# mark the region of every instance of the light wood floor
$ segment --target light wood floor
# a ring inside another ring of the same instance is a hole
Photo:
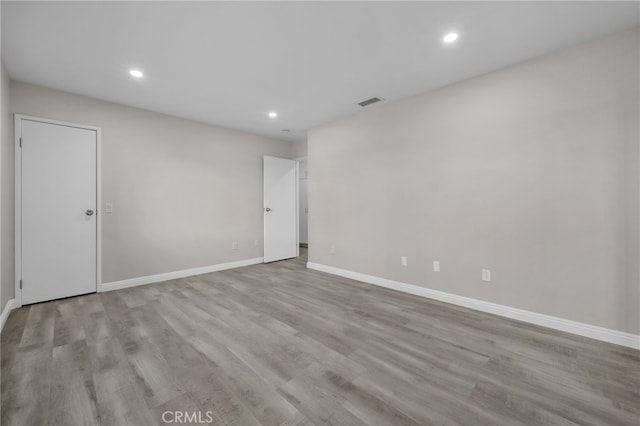
[[[248,267],[118,291],[90,295],[24,307],[12,312],[2,334],[2,425],[162,425],[161,415],[168,410],[199,412],[204,421],[208,410],[216,425],[442,425],[446,424],[489,425],[553,424],[637,425],[640,417],[640,352],[431,301],[305,269],[305,257],[294,260]]]

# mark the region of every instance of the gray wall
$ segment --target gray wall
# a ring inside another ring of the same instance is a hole
[[[293,143],[292,148],[292,158],[297,158],[306,157],[307,155],[307,141],[301,141],[303,142],[299,142]]]
[[[13,190],[14,181],[13,172],[14,168],[13,143],[13,120],[9,105],[10,93],[10,80],[3,64],[0,64],[0,84],[1,88],[0,117],[1,124],[0,139],[0,281],[0,310],[6,306],[7,301],[13,298],[14,290],[14,230],[13,219],[14,215]]]
[[[263,221],[262,178],[262,155],[268,155],[291,158],[291,144],[241,132],[207,125],[23,83],[11,81],[11,110],[17,113],[102,127],[102,188],[103,202],[113,202],[113,214],[103,214],[103,282],[108,282],[258,257],[262,256]],[[3,205],[14,196],[2,192]],[[238,250],[231,250],[233,241],[239,244]]]
[[[639,217],[638,120],[639,32],[634,29],[405,100],[376,107],[355,116],[316,128],[309,133],[309,233],[310,261],[630,333],[639,333]],[[481,282],[481,268],[492,269],[493,283]],[[431,272],[433,260],[440,260],[442,273]],[[408,267],[400,266],[401,255],[408,255]]]

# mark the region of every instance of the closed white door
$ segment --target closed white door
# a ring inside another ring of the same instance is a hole
[[[16,122],[20,127],[21,143],[20,154],[21,208],[21,253],[22,305],[93,292],[97,291],[97,142],[97,130],[92,130],[25,119]]]
[[[296,257],[298,253],[297,230],[297,212],[296,161],[268,156],[264,156],[264,263]]]

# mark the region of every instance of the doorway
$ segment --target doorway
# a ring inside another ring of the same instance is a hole
[[[308,248],[308,162],[306,157],[298,159],[299,175],[298,173],[299,203],[299,243],[300,247]]]
[[[297,257],[299,253],[298,244],[297,168],[297,162],[293,160],[268,156],[264,156],[263,163],[264,203],[263,207],[264,221],[264,259],[265,263]]]
[[[98,289],[101,273],[101,252],[100,245],[101,215],[98,209],[100,205],[100,128],[19,115],[15,115],[15,124],[16,280],[16,302],[17,306],[94,292]]]

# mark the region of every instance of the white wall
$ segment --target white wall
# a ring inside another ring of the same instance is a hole
[[[11,111],[17,113],[102,127],[102,188],[103,202],[113,202],[114,213],[103,215],[103,283],[259,257],[263,255],[262,242],[263,238],[262,155],[291,158],[291,143],[217,127],[13,81],[11,85]],[[3,192],[3,205],[14,196]],[[233,241],[239,244],[238,250],[232,250]],[[259,245],[254,247],[254,240],[259,240]]]
[[[309,133],[309,167],[313,175],[309,182],[309,261],[317,263],[621,331],[638,334],[640,330],[639,202],[639,31],[634,29],[398,102],[378,106],[355,116],[319,127]],[[482,267],[492,269],[493,283],[485,283],[480,280]],[[442,272],[432,273],[433,260],[440,260]],[[408,267],[399,264],[402,255],[408,256]]]
[[[13,172],[14,168],[13,145],[13,122],[9,103],[10,97],[10,80],[3,64],[0,63],[0,85],[1,89],[0,116],[1,127],[0,136],[0,282],[0,309],[4,309],[8,300],[13,299],[14,289],[14,231],[13,220],[14,216],[13,189],[14,181]]]

